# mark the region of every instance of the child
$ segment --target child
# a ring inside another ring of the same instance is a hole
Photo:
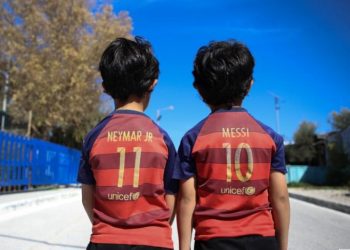
[[[283,138],[271,129],[251,116],[241,105],[253,82],[253,74],[254,60],[248,48],[237,42],[236,41],[213,42],[199,49],[194,64],[194,85],[204,101],[211,109],[212,113],[186,133],[182,139],[178,152],[177,162],[173,177],[181,180],[177,216],[180,246],[181,250],[189,250],[191,237],[192,225],[195,229],[195,249],[270,249],[287,250],[289,219],[289,199],[284,175],[286,171],[284,156]]]
[[[172,180],[173,169],[176,153],[173,143],[166,132],[159,127],[147,116],[143,113],[148,105],[151,93],[155,86],[159,75],[159,63],[152,53],[150,44],[137,36],[135,40],[130,40],[123,38],[116,39],[107,47],[102,56],[99,67],[103,81],[102,85],[105,91],[115,100],[116,110],[101,121],[85,138],[82,153],[82,158],[78,176],[78,180],[82,185],[82,198],[84,207],[93,226],[90,241],[87,249],[133,249],[137,250],[146,249],[173,249],[170,222],[173,216],[175,197],[178,187],[176,181]]]

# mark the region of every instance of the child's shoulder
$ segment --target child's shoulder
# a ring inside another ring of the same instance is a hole
[[[109,114],[97,123],[97,124],[94,128],[90,130],[84,138],[83,142],[84,146],[85,147],[93,143],[93,142],[97,137],[100,133],[104,127],[105,127],[112,117],[112,114]]]
[[[190,129],[186,132],[182,138],[181,144],[182,143],[189,142],[193,144],[195,141],[203,126],[208,118],[209,117],[207,117],[203,119]]]
[[[173,147],[173,142],[170,136],[166,130],[164,129],[152,119],[150,118],[149,118],[151,122],[152,122],[154,126],[160,133],[163,137],[164,140],[168,147],[170,146]]]
[[[162,134],[167,137],[170,137],[167,131],[163,128],[155,121],[153,119],[149,118],[149,119],[152,123],[154,127],[155,128]]]
[[[283,144],[283,137],[279,134],[273,129],[264,123],[257,119],[251,115],[249,114],[257,123],[273,140],[277,144],[278,142],[278,144],[282,142]]]

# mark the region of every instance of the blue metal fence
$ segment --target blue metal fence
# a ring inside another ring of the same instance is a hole
[[[38,185],[71,184],[76,183],[76,176],[78,169],[80,154],[78,150],[73,149],[49,142],[11,134],[4,132],[0,132],[0,188],[2,189],[12,187]]]
[[[80,151],[45,141],[12,134],[0,131],[0,189],[15,187],[26,187],[34,185],[59,185],[72,184],[76,183],[76,178],[80,157]],[[325,183],[326,177],[327,167],[294,166],[288,165],[287,182],[304,182],[321,185]]]

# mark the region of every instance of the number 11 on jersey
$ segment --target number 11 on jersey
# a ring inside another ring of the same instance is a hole
[[[138,187],[139,185],[140,168],[141,158],[141,147],[134,147],[132,151],[136,153],[135,158],[134,170],[133,183],[133,187]],[[126,151],[125,147],[119,147],[118,146],[117,151],[120,155],[119,162],[119,173],[118,178],[117,187],[122,187],[123,185],[124,174],[125,168],[125,161]]]

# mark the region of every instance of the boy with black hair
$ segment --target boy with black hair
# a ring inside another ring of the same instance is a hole
[[[247,47],[237,42],[231,40],[220,42],[213,42],[199,49],[194,62],[194,86],[211,110],[211,114],[186,133],[183,138],[179,147],[177,161],[173,177],[180,180],[180,189],[177,213],[180,246],[180,250],[189,250],[192,228],[195,227],[195,249],[209,250],[226,249],[274,249],[287,250],[290,211],[288,193],[284,175],[286,171],[284,156],[283,138],[271,129],[251,116],[241,105],[253,82],[254,59]]]
[[[143,113],[148,105],[151,93],[155,86],[159,75],[159,64],[152,52],[150,43],[137,37],[134,41],[123,38],[116,39],[107,47],[102,56],[99,67],[103,81],[102,85],[105,91],[115,100],[116,110],[101,121],[93,130],[89,132],[84,141],[78,177],[78,181],[82,184],[82,199],[84,207],[93,226],[90,241],[87,249],[107,249],[111,250],[132,249],[138,250],[145,249],[173,249],[170,222],[173,216],[175,197],[178,187],[177,181],[173,180],[172,176],[176,153],[174,146],[168,134]]]

